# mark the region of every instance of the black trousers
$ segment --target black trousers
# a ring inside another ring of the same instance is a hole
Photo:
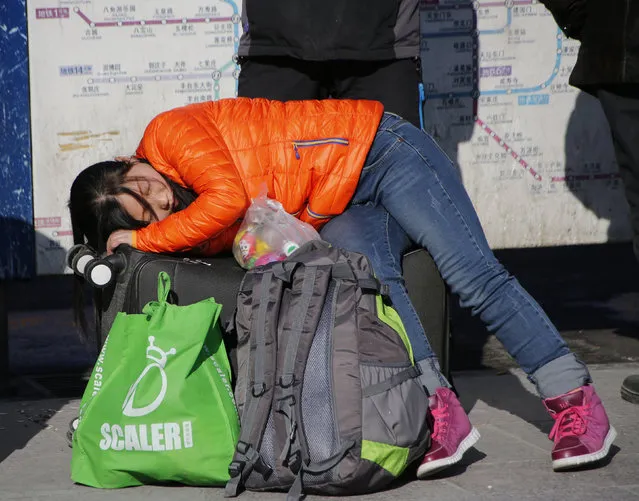
[[[286,57],[250,57],[240,59],[241,70],[238,85],[238,96],[243,97],[261,97],[283,101],[294,100],[334,98],[370,99],[382,102],[386,111],[395,113],[420,128],[419,117],[419,100],[418,85],[421,80],[419,58],[381,61],[307,61]]]
[[[620,174],[624,184],[626,196],[630,210],[631,225],[633,233],[633,246],[635,255],[639,261],[639,84],[603,88],[598,90],[596,94],[599,99],[609,124]]]

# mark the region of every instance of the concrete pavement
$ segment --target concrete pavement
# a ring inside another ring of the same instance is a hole
[[[386,492],[346,498],[353,500],[436,501],[497,500],[626,501],[639,500],[639,406],[623,401],[619,394],[620,384],[628,374],[639,373],[639,363],[618,363],[591,367],[597,389],[618,432],[612,456],[604,467],[567,473],[553,473],[550,463],[551,442],[546,438],[552,423],[520,370],[498,372],[493,370],[456,373],[455,381],[464,405],[482,436],[477,445],[467,453],[462,464],[429,481],[417,481],[407,478]],[[43,500],[55,501],[92,500],[219,501],[224,500],[222,489],[208,489],[184,487],[144,487],[107,491],[74,485],[69,478],[71,450],[64,441],[68,423],[77,411],[79,400],[0,401],[0,500]],[[239,499],[272,501],[286,499],[283,493],[247,493]],[[310,495],[309,501],[325,498]]]

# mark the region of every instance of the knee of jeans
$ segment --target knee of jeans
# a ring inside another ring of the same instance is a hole
[[[321,238],[333,245],[344,248],[348,248],[354,245],[359,245],[361,238],[359,237],[360,229],[356,222],[347,212],[334,218],[325,225],[320,231]]]
[[[322,231],[320,237],[334,246],[350,251],[366,255],[370,260],[374,260],[377,252],[376,246],[374,242],[367,239],[355,228],[350,229],[354,231],[348,231],[344,226],[335,226]]]

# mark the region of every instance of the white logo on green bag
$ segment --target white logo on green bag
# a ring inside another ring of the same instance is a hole
[[[191,420],[180,423],[172,422],[134,425],[130,424],[124,425],[103,423],[100,430],[102,437],[99,446],[102,450],[127,451],[148,451],[153,452],[179,450],[193,447],[193,433]]]
[[[93,380],[93,387],[92,396],[97,395],[102,386],[103,374],[103,366],[105,358],[107,345],[110,338],[107,336],[97,360],[94,371]]]
[[[139,424],[117,424],[103,423],[100,430],[103,439],[99,442],[99,446],[102,450],[127,451],[170,451],[193,447],[193,431],[191,421]],[[156,345],[154,336],[148,336],[149,343],[146,352],[146,359],[152,361],[144,369],[129,389],[122,407],[124,415],[131,417],[141,417],[150,414],[160,406],[166,395],[168,382],[165,370],[169,355],[176,355],[176,348],[171,348],[166,352]],[[143,378],[154,368],[160,372],[161,384],[158,394],[150,404],[138,408],[133,406],[137,389]]]
[[[140,417],[148,415],[157,409],[161,404],[167,392],[167,377],[164,369],[166,365],[168,356],[177,354],[175,348],[171,348],[165,352],[154,344],[155,340],[155,336],[148,336],[149,345],[146,351],[146,359],[153,361],[146,366],[140,375],[130,388],[125,398],[122,409],[124,415],[131,417]],[[161,385],[159,393],[151,403],[143,407],[135,408],[133,405],[137,388],[141,381],[152,368],[159,370],[161,378]]]

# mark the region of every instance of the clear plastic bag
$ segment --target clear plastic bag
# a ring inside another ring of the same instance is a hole
[[[311,225],[302,221],[287,213],[280,202],[268,198],[265,194],[261,194],[252,201],[233,243],[233,254],[238,263],[245,269],[250,269],[273,262],[283,260],[308,241],[321,239],[319,235]]]

